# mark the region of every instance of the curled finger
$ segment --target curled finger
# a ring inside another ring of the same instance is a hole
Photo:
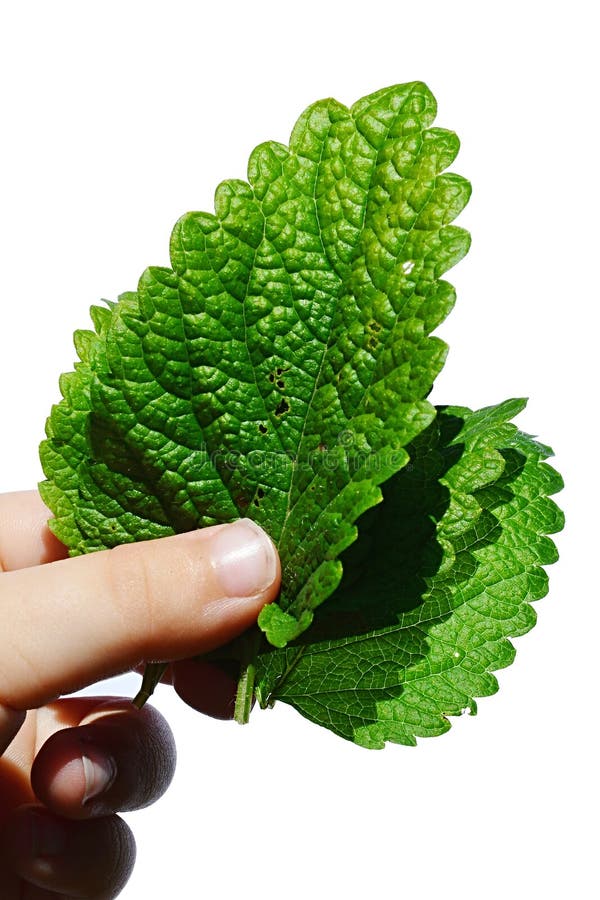
[[[135,861],[136,851],[134,838],[126,823],[117,816],[113,816],[81,822],[65,820],[39,806],[25,806],[17,809],[5,827],[1,845],[5,861],[24,884],[18,897],[43,897],[46,890],[52,898],[52,893],[89,900],[111,900],[119,895],[131,875]]]
[[[155,708],[148,706],[139,711],[127,700],[112,700],[100,704],[76,727],[62,729],[51,735],[39,752],[32,767],[31,782],[36,796],[53,812],[72,819],[85,819],[143,808],[159,799],[171,783],[175,771],[176,753],[174,738],[164,718]]]

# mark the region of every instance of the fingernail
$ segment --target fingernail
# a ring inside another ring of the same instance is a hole
[[[277,559],[274,545],[264,531],[250,519],[241,519],[220,531],[215,538],[213,563],[224,591],[228,595],[242,597],[250,597],[268,588],[274,581],[277,570]]]
[[[101,754],[89,751],[81,757],[85,779],[85,788],[82,803],[84,806],[91,800],[97,797],[109,789],[113,784],[116,777],[116,765],[112,759]]]

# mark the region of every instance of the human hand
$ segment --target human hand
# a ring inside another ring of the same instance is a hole
[[[66,550],[45,527],[49,513],[35,491],[0,496],[0,760],[0,895],[3,900],[56,900],[67,897],[113,900],[128,880],[135,858],[135,842],[127,825],[115,813],[146,807],[164,793],[173,776],[175,757],[173,737],[162,716],[150,706],[138,711],[129,701],[118,698],[77,697],[55,700],[62,694],[137,666],[144,660],[184,660],[170,667],[170,677],[179,693],[194,707],[226,715],[227,688],[215,682],[214,690],[196,681],[200,667],[186,659],[224,644],[252,624],[263,605],[276,597],[280,575],[278,557],[271,543],[254,523],[239,522],[66,560]]]

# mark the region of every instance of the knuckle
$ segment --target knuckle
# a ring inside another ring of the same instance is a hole
[[[110,599],[122,621],[125,633],[130,643],[137,647],[141,657],[145,657],[147,649],[152,647],[157,629],[157,611],[159,607],[151,558],[142,545],[131,544],[117,547],[107,552],[107,577]]]

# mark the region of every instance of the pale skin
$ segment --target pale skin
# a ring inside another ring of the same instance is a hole
[[[262,606],[276,597],[280,579],[279,561],[273,545],[257,525],[245,521],[68,559],[66,550],[47,529],[48,511],[35,491],[0,495],[0,882],[1,900],[56,900],[75,897],[90,900],[111,900],[119,894],[132,871],[136,846],[129,828],[116,813],[148,806],[162,795],[172,779],[175,762],[174,740],[164,718],[150,705],[139,711],[125,698],[84,697],[56,699],[85,685],[141,665],[144,660],[174,660],[165,677],[191,706],[224,718],[232,714],[233,681],[190,658],[224,644],[253,624]]]

